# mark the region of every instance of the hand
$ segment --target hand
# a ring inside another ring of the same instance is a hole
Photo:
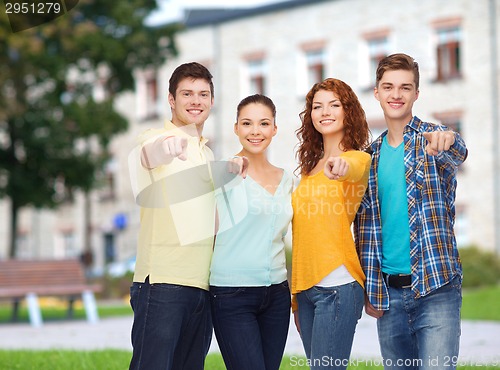
[[[299,334],[300,336],[300,328],[299,315],[298,310],[297,310],[293,312],[294,317],[294,321],[297,331]]]
[[[187,159],[187,138],[183,137],[173,136],[165,138],[161,138],[161,146],[163,154],[168,158],[172,159],[177,158],[184,161]]]
[[[455,140],[455,135],[453,131],[435,131],[431,132],[424,132],[423,135],[428,142],[425,149],[428,154],[432,156],[436,155],[443,151],[447,151],[454,144]]]
[[[247,157],[243,156],[235,156],[229,160],[229,172],[237,175],[241,175],[244,178],[246,178],[247,173],[249,165],[249,161]]]
[[[346,175],[348,171],[349,167],[348,162],[344,158],[340,157],[329,157],[326,162],[324,168],[324,172],[327,178],[332,180],[336,180]]]
[[[369,302],[368,298],[365,294],[365,311],[368,315],[377,319],[383,316],[384,312],[383,310],[379,310],[375,309],[373,305]]]

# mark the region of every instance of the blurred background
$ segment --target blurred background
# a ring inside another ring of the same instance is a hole
[[[420,66],[420,96],[412,111],[423,120],[443,124],[461,133],[467,144],[470,154],[458,174],[455,232],[460,249],[478,250],[491,255],[500,255],[500,184],[499,111],[500,63],[498,58],[500,15],[500,0],[408,0],[401,2],[386,0],[299,0],[248,2],[194,2],[138,0],[117,3],[107,0],[82,0],[60,17],[31,28],[30,19],[23,31],[14,32],[23,20],[10,18],[4,11],[0,16],[0,231],[0,259],[42,259],[81,258],[92,277],[106,272],[119,275],[134,267],[140,211],[132,195],[127,160],[139,134],[146,129],[161,127],[170,114],[167,98],[169,77],[178,64],[198,60],[214,74],[215,105],[203,131],[217,159],[227,158],[240,149],[233,131],[237,104],[245,96],[255,93],[267,94],[276,103],[278,131],[269,153],[271,162],[292,172],[296,169],[296,131],[306,92],[314,83],[328,77],[341,78],[354,89],[364,107],[374,140],[385,128],[382,112],[373,95],[376,65],[381,58],[394,52],[404,52],[414,57]]]

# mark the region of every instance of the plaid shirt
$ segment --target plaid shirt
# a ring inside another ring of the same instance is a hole
[[[463,274],[454,234],[456,176],[457,168],[467,158],[467,150],[463,139],[456,133],[455,142],[448,151],[442,152],[435,156],[428,156],[425,150],[427,142],[421,133],[439,130],[448,130],[443,126],[423,122],[415,116],[404,129],[404,159],[410,235],[410,253],[412,282],[411,287],[417,298],[426,295],[447,283],[457,274]],[[357,214],[354,226],[354,233],[362,267],[366,275],[366,292],[370,302],[376,309],[385,310],[389,309],[389,299],[388,290],[383,278],[381,269],[382,253],[382,235],[381,216],[377,188],[377,176],[381,144],[387,131],[371,144],[372,156],[368,187]]]

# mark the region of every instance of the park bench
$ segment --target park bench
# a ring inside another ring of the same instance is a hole
[[[10,299],[13,303],[12,320],[17,321],[20,301],[26,299],[30,322],[34,326],[41,326],[43,322],[38,297],[42,296],[65,297],[68,301],[68,317],[72,318],[74,302],[81,297],[83,302],[88,322],[93,323],[98,322],[98,316],[94,293],[100,291],[101,287],[96,284],[88,284],[85,277],[84,268],[80,261],[76,259],[64,259],[60,260],[0,260],[0,299]]]

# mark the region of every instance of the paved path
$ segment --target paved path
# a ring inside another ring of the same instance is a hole
[[[85,321],[69,321],[47,322],[40,328],[33,328],[28,323],[8,324],[0,324],[0,349],[101,349],[110,348],[131,350],[130,337],[130,331],[132,323],[132,316],[101,319],[97,324],[90,324]],[[464,364],[474,364],[495,363],[500,366],[500,322],[481,322],[463,321],[462,326],[462,333],[459,363]],[[381,360],[377,339],[375,320],[365,315],[358,324],[351,358]],[[301,342],[292,322],[285,351],[288,355],[303,355],[304,353]],[[211,348],[211,352],[219,351],[214,338]]]

